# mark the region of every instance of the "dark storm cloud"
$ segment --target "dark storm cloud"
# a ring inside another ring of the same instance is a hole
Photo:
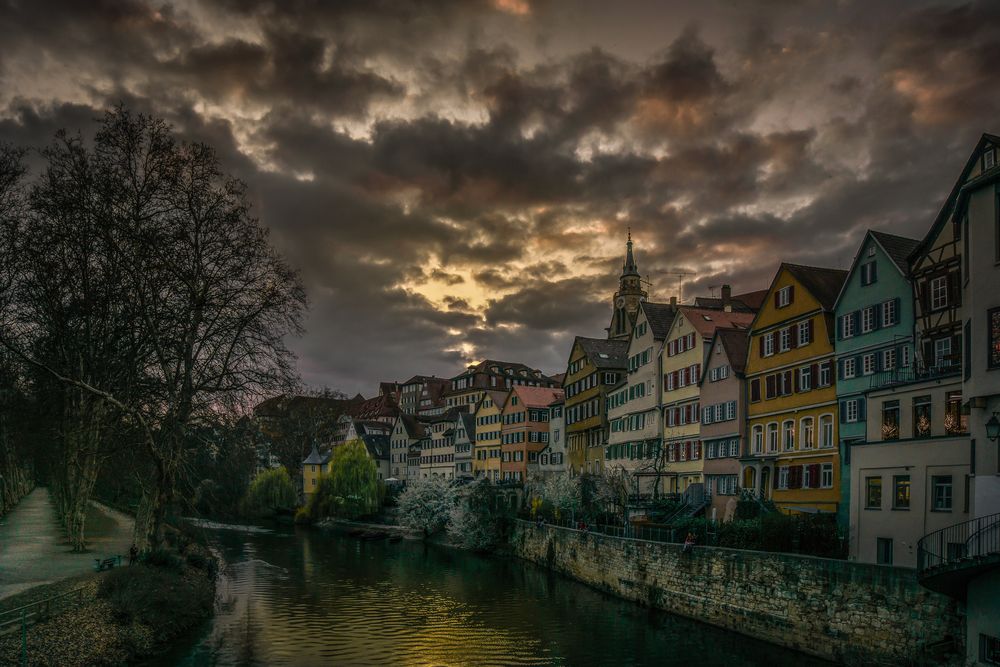
[[[248,182],[256,214],[272,229],[274,242],[303,273],[312,305],[306,337],[295,344],[305,382],[369,392],[381,381],[419,373],[450,375],[471,356],[521,360],[552,373],[562,371],[573,335],[600,336],[607,324],[627,226],[633,231],[640,270],[652,280],[651,295],[664,300],[677,291],[676,270],[694,271],[683,285],[686,297],[729,282],[737,292],[765,288],[780,260],[845,267],[866,228],[922,236],[981,131],[999,131],[1000,93],[994,69],[1000,52],[1000,6],[987,2],[938,5],[925,2],[852,3],[639,3],[605,6],[550,0],[544,3],[274,0],[182,1],[170,6],[141,0],[54,4],[0,1],[0,141],[43,147],[59,127],[92,131],[92,121],[117,102],[167,118],[184,137],[212,144],[228,168]]]

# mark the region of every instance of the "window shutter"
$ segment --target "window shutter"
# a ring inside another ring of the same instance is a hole
[[[814,319],[810,318],[807,322],[807,328],[806,326],[807,334],[807,339],[809,343],[812,343],[814,336]]]
[[[951,354],[953,357],[957,357],[960,366],[962,362],[962,339],[961,334],[956,334],[952,336],[951,349]]]
[[[860,330],[860,311],[853,311],[850,315],[852,322],[852,330],[855,336],[859,334]]]
[[[760,382],[759,378],[756,378],[751,381],[750,386],[750,397],[751,401],[755,402],[761,400],[760,391]]]
[[[765,378],[766,388],[766,398],[771,399],[775,397],[776,389],[776,375],[769,375]]]
[[[925,367],[929,367],[934,363],[933,341],[929,340],[923,340],[923,360]]]
[[[839,401],[839,423],[843,424],[846,423],[847,409],[846,404],[847,406],[847,401]]]
[[[689,339],[689,343],[687,347],[689,349],[693,349],[695,345],[695,334],[693,333],[689,333],[691,334],[688,334]]]
[[[762,335],[758,338],[759,348],[759,355],[762,359],[764,355],[765,346],[764,345],[764,336]]]
[[[784,381],[783,390],[785,395],[792,393],[793,383],[793,377],[795,374],[792,370],[788,370],[784,372]]]
[[[820,488],[820,464],[810,464],[810,488]]]
[[[792,372],[793,380],[793,392],[798,393],[800,390],[800,372],[798,368]]]
[[[866,418],[866,400],[863,398],[858,398],[858,417],[859,421],[864,421]]]
[[[798,344],[798,325],[794,325],[789,328],[789,341],[790,349],[795,349]]]
[[[836,340],[843,340],[844,320],[846,316],[841,315],[835,319],[836,326]]]
[[[960,277],[960,271],[954,271],[948,273],[949,297],[949,305],[954,307],[961,306],[961,299],[962,295]]]
[[[776,310],[779,306],[779,292],[777,289],[774,294],[774,307]]]
[[[879,312],[880,308],[872,305],[871,310],[872,308],[873,332],[881,328],[881,313]]]
[[[922,313],[927,313],[929,309],[929,298],[928,281],[924,280],[918,285],[918,298]]]
[[[901,300],[898,296],[893,300],[894,302],[893,318],[892,323],[894,325],[902,320],[900,320],[901,314]]]
[[[873,283],[877,282],[877,273],[878,275],[877,266],[877,262],[873,261],[870,264],[871,267],[870,282]]]
[[[790,285],[788,289],[788,302],[790,306],[794,301],[794,295],[795,287],[794,285]]]

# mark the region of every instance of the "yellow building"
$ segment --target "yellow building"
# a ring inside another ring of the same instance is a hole
[[[492,481],[499,481],[501,473],[501,415],[503,406],[506,401],[508,392],[485,390],[475,407],[475,421],[476,427],[473,451],[473,473],[476,478],[484,477]]]
[[[663,443],[667,453],[665,488],[667,492],[682,493],[692,484],[703,482],[704,453],[700,439],[700,379],[706,348],[710,343],[717,327],[748,329],[754,317],[752,313],[680,306],[660,350],[660,362],[662,374]]]
[[[572,347],[564,380],[565,398],[565,426],[567,437],[567,450],[571,474],[591,473],[596,474],[601,472],[604,459],[604,448],[607,438],[606,395],[625,375],[627,363],[628,340],[611,340],[577,337]]]
[[[778,270],[766,298],[751,327],[746,374],[748,397],[748,452],[741,462],[741,485],[773,500],[779,509],[788,513],[836,512],[840,501],[840,465],[837,434],[838,422],[834,365],[834,310],[836,299],[847,276],[847,271],[803,266],[784,263]]]
[[[314,444],[310,455],[303,461],[302,472],[303,487],[302,485],[303,497],[307,503],[313,492],[314,493],[319,481],[320,476],[329,473],[330,461],[331,457],[330,453],[320,454]]]

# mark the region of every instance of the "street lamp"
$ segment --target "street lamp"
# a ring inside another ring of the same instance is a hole
[[[993,412],[991,417],[986,424],[986,435],[989,440],[995,442],[1000,438],[1000,420],[998,420],[998,412]]]

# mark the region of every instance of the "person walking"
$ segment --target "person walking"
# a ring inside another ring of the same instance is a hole
[[[688,532],[684,544],[683,549],[683,553],[690,553],[695,545],[696,541],[695,535],[691,532]]]
[[[137,547],[134,543],[129,550],[129,566],[133,565],[137,561],[139,552]]]

